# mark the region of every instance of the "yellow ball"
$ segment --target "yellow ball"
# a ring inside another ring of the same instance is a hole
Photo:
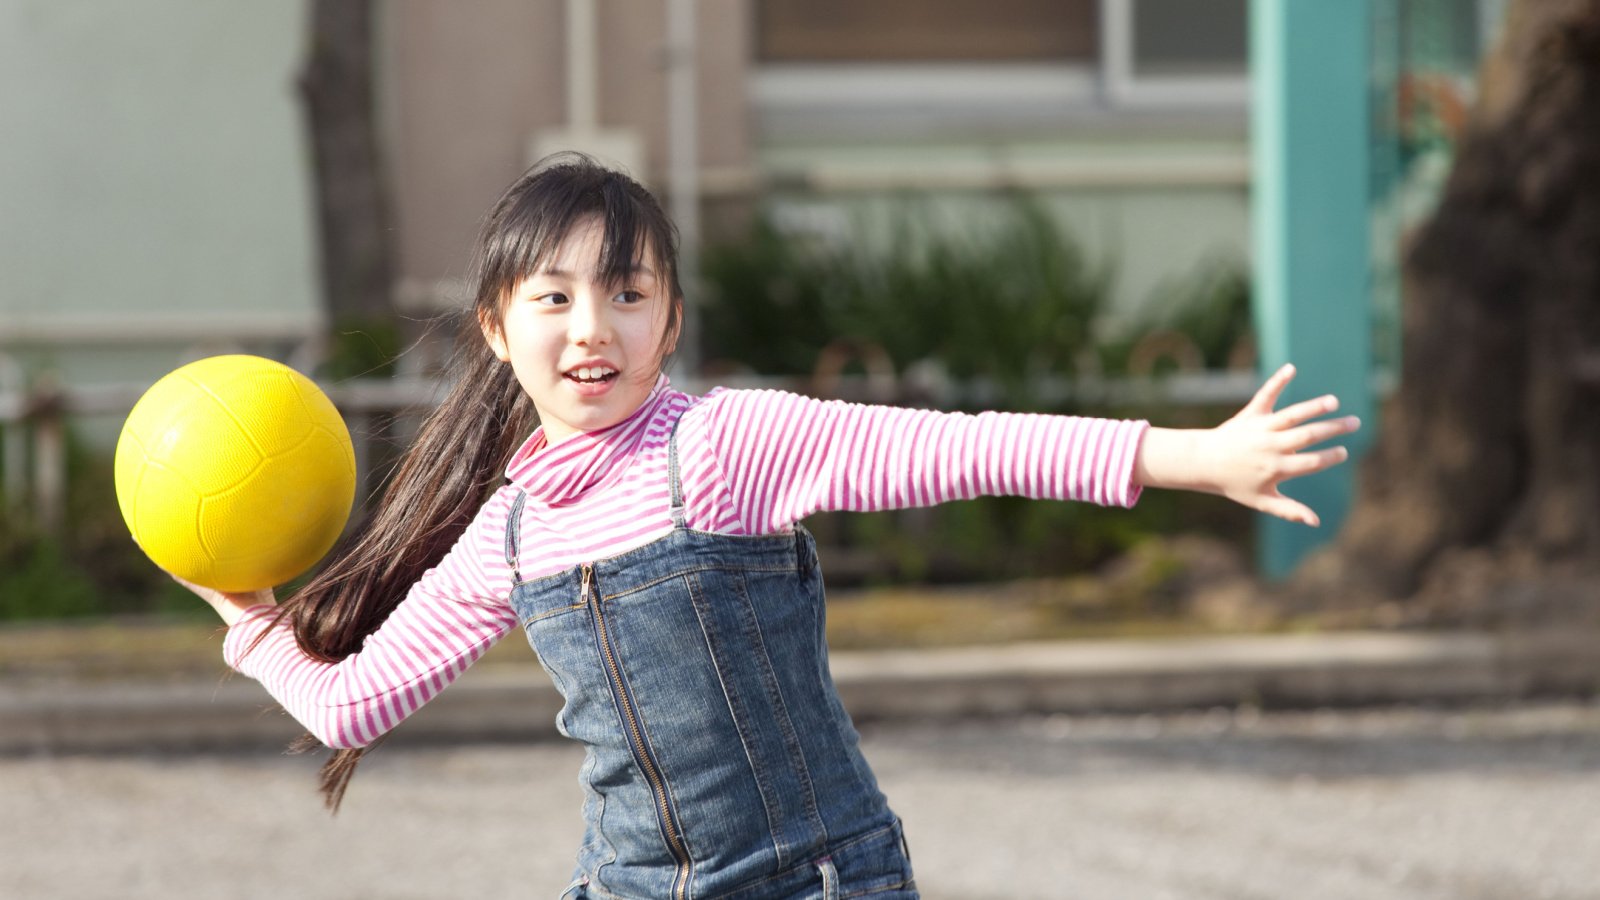
[[[279,585],[310,568],[333,546],[348,519],[355,492],[355,459],[349,432],[335,407],[311,380],[281,363],[253,356],[231,355],[202,359],[169,373],[149,389],[134,406],[122,430],[115,454],[115,483],[120,510],[137,544],[158,566],[191,582],[226,592],[247,592]]]

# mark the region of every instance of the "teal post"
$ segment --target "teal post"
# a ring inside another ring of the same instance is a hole
[[[1319,530],[1262,515],[1258,529],[1259,567],[1267,578],[1285,577],[1303,557],[1334,535],[1346,516],[1354,493],[1355,459],[1371,440],[1373,419],[1369,175],[1370,124],[1369,83],[1371,11],[1368,0],[1251,0],[1253,290],[1256,331],[1263,375],[1293,361],[1299,373],[1279,406],[1333,392],[1341,399],[1341,413],[1361,416],[1364,430],[1349,442],[1353,460],[1325,474],[1289,481],[1283,492],[1315,509],[1323,523]]]

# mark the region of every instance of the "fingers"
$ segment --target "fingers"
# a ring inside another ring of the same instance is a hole
[[[1272,414],[1272,427],[1281,430],[1288,429],[1320,416],[1336,411],[1339,407],[1339,400],[1335,395],[1331,394],[1296,403]]]
[[[1320,451],[1295,453],[1283,456],[1276,468],[1277,474],[1266,487],[1270,493],[1259,494],[1254,506],[1259,510],[1286,520],[1314,527],[1320,527],[1320,519],[1310,508],[1283,495],[1275,486],[1281,482],[1314,474],[1345,462],[1349,457],[1349,450],[1341,445]],[[1358,424],[1352,416],[1337,422],[1322,423],[1296,430],[1297,434],[1313,436],[1305,443],[1312,443],[1353,430]]]
[[[1296,374],[1293,364],[1285,364],[1270,376],[1246,406],[1246,410],[1263,414],[1270,414],[1276,405],[1283,391]]]
[[[1349,452],[1347,448],[1341,446],[1315,452],[1295,454],[1283,466],[1283,479],[1302,477],[1322,471],[1348,460]]]
[[[1299,502],[1280,494],[1275,494],[1264,499],[1257,508],[1262,512],[1293,522],[1314,527],[1320,527],[1320,520],[1312,509]]]
[[[210,595],[216,593],[210,589],[203,587],[170,572],[168,572],[169,577],[174,581],[186,589],[195,594],[203,599],[208,599]]]
[[[271,588],[239,593],[229,593],[202,586],[169,572],[167,574],[176,582],[206,602],[214,604],[220,599],[243,605],[276,604],[275,591]]]
[[[1312,423],[1283,432],[1279,435],[1277,446],[1282,450],[1288,452],[1297,451],[1319,443],[1355,432],[1360,429],[1360,419],[1354,416],[1347,416],[1342,418]]]

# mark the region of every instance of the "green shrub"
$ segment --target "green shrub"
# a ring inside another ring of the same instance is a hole
[[[82,567],[73,565],[68,561],[68,553],[61,544],[36,533],[23,533],[9,519],[0,533],[0,619],[7,620],[81,617],[101,612],[97,587]]]
[[[210,614],[210,610],[152,564],[132,540],[117,508],[110,452],[89,449],[80,441],[68,438],[67,492],[63,526],[58,535],[43,534],[30,510],[0,517],[0,620],[77,618],[92,616],[157,613]]]
[[[919,224],[929,218],[915,205],[907,206],[897,218],[887,252],[877,253],[781,234],[767,219],[760,220],[745,241],[708,249],[703,265],[708,294],[703,329],[705,356],[766,375],[810,375],[820,350],[841,338],[882,347],[900,373],[920,361],[935,360],[955,379],[986,378],[1000,385],[1007,409],[1029,409],[1039,405],[1032,388],[1040,376],[1070,373],[1077,355],[1093,345],[1092,331],[1107,298],[1108,272],[1089,263],[1078,245],[1035,203],[1019,199],[998,227],[969,234],[945,234]]]
[[[709,295],[703,327],[706,358],[765,375],[810,375],[824,346],[840,338],[882,347],[900,374],[914,363],[932,359],[954,379],[989,378],[1001,388],[996,408],[1144,418],[1172,425],[1212,424],[1233,410],[1049,409],[1034,389],[1041,376],[1071,377],[1081,359],[1095,357],[1103,374],[1124,373],[1132,340],[1096,340],[1109,298],[1109,270],[1090,262],[1078,244],[1037,204],[1023,198],[1012,205],[998,227],[967,234],[942,233],[918,224],[932,219],[921,204],[909,203],[900,211],[885,251],[785,234],[766,219],[759,219],[746,239],[707,250],[703,267]],[[952,581],[1082,572],[1152,536],[1196,527],[1248,541],[1250,516],[1212,498],[1153,491],[1132,511],[994,497],[948,504],[931,511],[817,516],[812,524],[822,541],[873,562],[830,567],[830,578],[842,582]],[[1220,367],[1249,325],[1248,279],[1238,266],[1207,265],[1191,276],[1171,282],[1140,329],[1172,328],[1188,334],[1211,367]]]

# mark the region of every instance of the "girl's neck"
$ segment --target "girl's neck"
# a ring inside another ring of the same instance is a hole
[[[536,440],[531,441],[524,450],[524,456],[531,456],[567,443],[577,438],[594,435],[602,435],[616,430],[625,428],[655,403],[668,383],[666,374],[659,371],[650,390],[637,406],[621,420],[607,427],[591,430],[559,430],[553,434],[549,430],[540,429],[535,436]]]

